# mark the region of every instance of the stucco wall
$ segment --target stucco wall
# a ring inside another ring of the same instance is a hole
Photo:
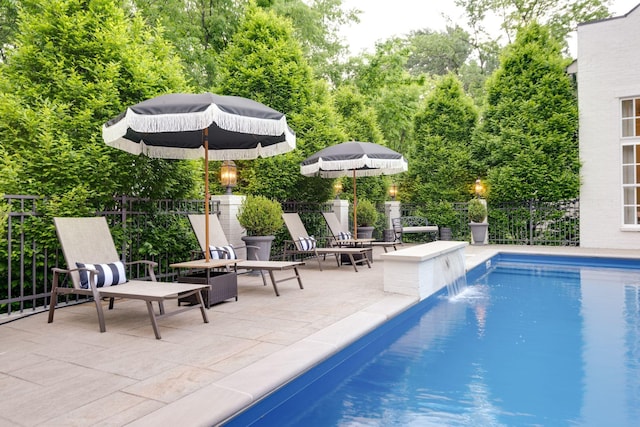
[[[620,98],[635,96],[640,96],[640,41],[638,30],[640,26],[640,8],[637,7],[625,16],[578,26],[578,63],[579,133],[582,181],[580,199],[580,244],[584,247],[640,249],[640,227],[622,227],[622,185],[620,125],[621,121]]]

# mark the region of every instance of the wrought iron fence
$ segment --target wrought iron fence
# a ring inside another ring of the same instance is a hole
[[[563,201],[551,202],[533,200],[517,203],[511,203],[489,204],[488,209],[489,235],[489,244],[543,245],[552,246],[579,246],[579,224],[580,210],[579,199],[572,199]],[[455,219],[451,220],[449,224],[439,224],[431,222],[442,227],[451,228],[454,240],[468,241],[470,234],[468,219],[467,203],[453,203],[452,208],[455,213]],[[418,215],[429,210],[422,206],[403,204],[401,211],[402,216],[409,216]]]
[[[46,200],[33,196],[4,196],[0,212],[0,324],[24,315],[46,310],[49,304],[52,267],[65,267],[51,219],[40,213],[39,207]],[[176,272],[168,266],[172,263],[184,260],[184,255],[198,246],[186,215],[203,211],[202,200],[152,200],[127,197],[118,197],[97,214],[106,217],[122,259],[128,261],[144,258],[158,262],[157,277],[161,280],[175,280]],[[532,200],[525,203],[489,205],[489,242],[495,244],[579,246],[579,201],[545,202]],[[320,212],[331,211],[331,204],[305,203],[283,203],[284,212],[299,212],[309,234],[322,238],[330,233]],[[451,205],[455,214],[449,224],[435,224],[451,228],[453,240],[469,240],[469,232],[466,203],[456,203]],[[272,256],[275,260],[282,255],[284,241],[291,238],[284,229],[277,235],[272,248]],[[411,216],[425,212],[424,207],[402,204],[402,215]],[[129,277],[144,278],[144,270],[129,271]],[[219,205],[213,201],[210,212],[219,212]],[[77,297],[69,297],[60,304],[77,302]]]
[[[13,320],[21,316],[45,310],[49,304],[52,277],[50,272],[52,267],[66,267],[51,219],[40,213],[40,207],[48,201],[37,196],[5,195],[3,201],[6,214],[0,236],[0,323]],[[172,263],[183,260],[185,255],[198,246],[186,215],[193,213],[202,213],[204,209],[202,200],[154,200],[125,197],[118,197],[96,215],[106,217],[122,260],[127,261],[144,258],[158,263],[156,274],[158,280],[175,280],[176,272],[168,266]],[[128,271],[128,277],[146,279],[144,270],[137,266]],[[61,304],[74,303],[82,299],[75,296],[68,296]],[[218,203],[212,201],[210,212],[219,212]]]

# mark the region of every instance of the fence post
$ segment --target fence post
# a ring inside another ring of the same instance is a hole
[[[530,198],[529,203],[529,245],[533,245],[533,216],[534,210],[533,206],[534,200]]]

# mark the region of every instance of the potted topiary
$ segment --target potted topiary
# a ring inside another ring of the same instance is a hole
[[[247,259],[254,260],[269,260],[270,256],[271,244],[275,237],[274,235],[284,224],[282,217],[283,211],[281,205],[277,201],[269,199],[263,196],[257,196],[249,195],[244,200],[241,206],[237,217],[240,224],[247,232],[247,236],[243,236],[242,239],[247,246]]]
[[[366,199],[358,199],[356,213],[358,229],[357,230],[357,239],[368,239],[372,238],[373,233],[379,214],[374,204],[370,201]]]
[[[470,222],[469,224],[472,234],[472,243],[475,245],[483,245],[485,241],[488,227],[488,223],[486,222],[487,214],[487,209],[485,204],[479,198],[474,198],[468,202],[468,213]]]

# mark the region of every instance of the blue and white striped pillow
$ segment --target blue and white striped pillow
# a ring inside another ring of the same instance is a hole
[[[237,255],[232,245],[226,246],[210,246],[210,259],[238,259]]]
[[[97,271],[96,283],[93,284],[98,287],[105,287],[115,285],[123,284],[127,282],[125,269],[123,262],[119,261],[114,263],[100,264],[78,263],[77,261],[76,266],[79,268],[85,268],[95,270]],[[89,271],[83,270],[79,272],[81,288],[89,289],[89,278],[90,274]]]
[[[312,236],[308,237],[300,237],[299,239],[301,250],[307,251],[308,250],[312,250],[316,248],[316,239]]]
[[[339,232],[338,239],[341,240],[348,240],[352,239],[352,235],[351,232]]]

